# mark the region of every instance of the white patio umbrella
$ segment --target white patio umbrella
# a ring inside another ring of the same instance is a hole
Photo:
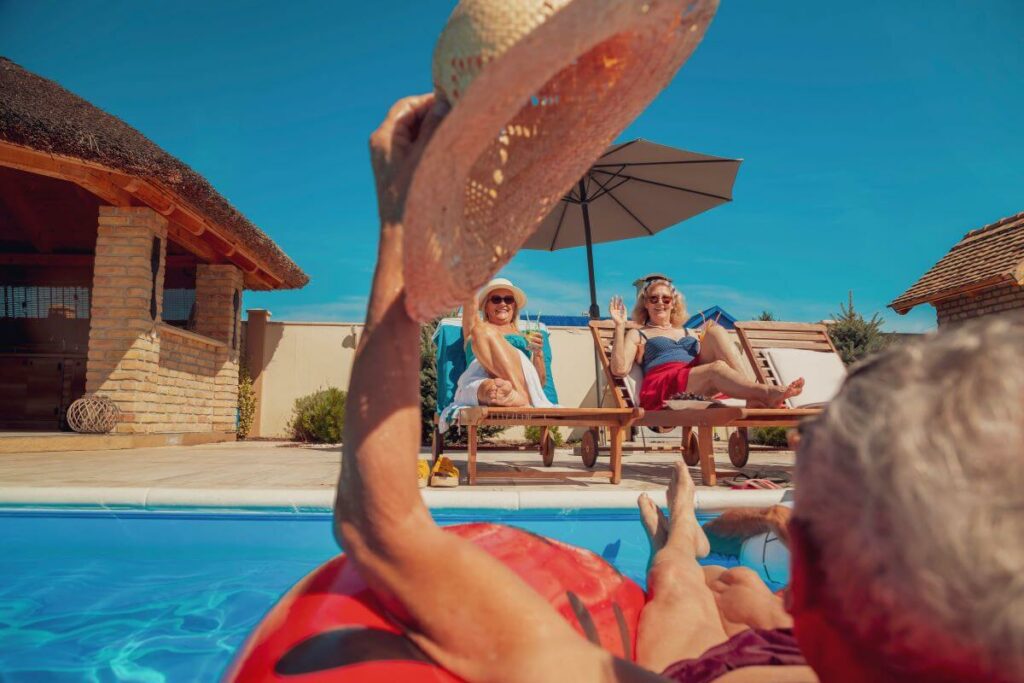
[[[597,306],[592,244],[648,236],[731,200],[733,186],[741,160],[704,155],[658,144],[641,139],[611,146],[544,221],[522,248],[548,251],[586,245],[591,302],[589,312],[591,320],[601,317]]]

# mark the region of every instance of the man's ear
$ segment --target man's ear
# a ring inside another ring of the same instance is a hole
[[[820,553],[810,536],[806,523],[794,516],[789,522],[788,527],[790,536],[791,572],[787,610],[794,615],[818,608],[823,577],[821,573]]]

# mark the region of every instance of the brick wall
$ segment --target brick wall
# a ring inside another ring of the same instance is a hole
[[[215,431],[233,431],[235,427],[237,404],[238,374],[241,343],[241,316],[243,277],[242,272],[233,265],[205,264],[197,266],[196,289],[196,332],[222,343],[226,346],[216,350],[212,424]]]
[[[214,430],[215,404],[218,352],[222,349],[165,328],[162,332],[158,376],[152,403],[147,412],[141,419],[150,427],[147,431],[162,432],[197,432]],[[225,427],[214,431],[230,431]],[[230,428],[234,427],[233,418]]]
[[[167,220],[149,208],[128,208],[100,206],[93,283],[86,381],[86,393],[108,396],[119,405],[123,418],[115,431],[129,433],[147,431],[136,419],[148,410],[147,395],[157,375],[160,351],[159,337],[155,325],[160,313],[165,255]],[[155,278],[152,268],[154,240],[158,240],[158,268]],[[155,297],[156,317],[151,308]]]
[[[1009,284],[988,289],[969,295],[961,295],[935,304],[938,322],[940,326],[959,322],[992,313],[1024,308],[1024,286]]]
[[[233,432],[235,428],[242,278],[241,270],[231,265],[198,265],[196,288],[196,335],[160,323],[167,235],[167,219],[150,209],[142,207],[123,208],[100,206],[96,252],[87,371],[87,393],[107,396],[119,405],[123,419],[114,431],[121,433],[187,432]],[[154,278],[153,262],[160,263]]]

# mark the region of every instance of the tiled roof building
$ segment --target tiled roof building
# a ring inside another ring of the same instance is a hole
[[[904,314],[919,304],[930,303],[935,307],[939,325],[953,323],[991,313],[1024,308],[1024,211],[966,234],[951,250],[909,289],[888,305],[898,313]]]

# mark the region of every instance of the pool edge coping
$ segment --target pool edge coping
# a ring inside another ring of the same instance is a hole
[[[297,513],[333,510],[335,489],[248,489],[149,487],[36,487],[0,486],[0,506],[120,508],[143,509],[190,508],[261,509],[288,510]],[[421,491],[424,501],[429,509],[488,509],[508,511],[546,509],[616,509],[635,508],[639,490],[586,491],[490,490],[443,490],[426,488]],[[787,490],[735,490],[698,487],[695,495],[697,511],[712,511],[738,507],[766,507],[780,503]],[[646,491],[657,505],[666,506],[665,489]]]

